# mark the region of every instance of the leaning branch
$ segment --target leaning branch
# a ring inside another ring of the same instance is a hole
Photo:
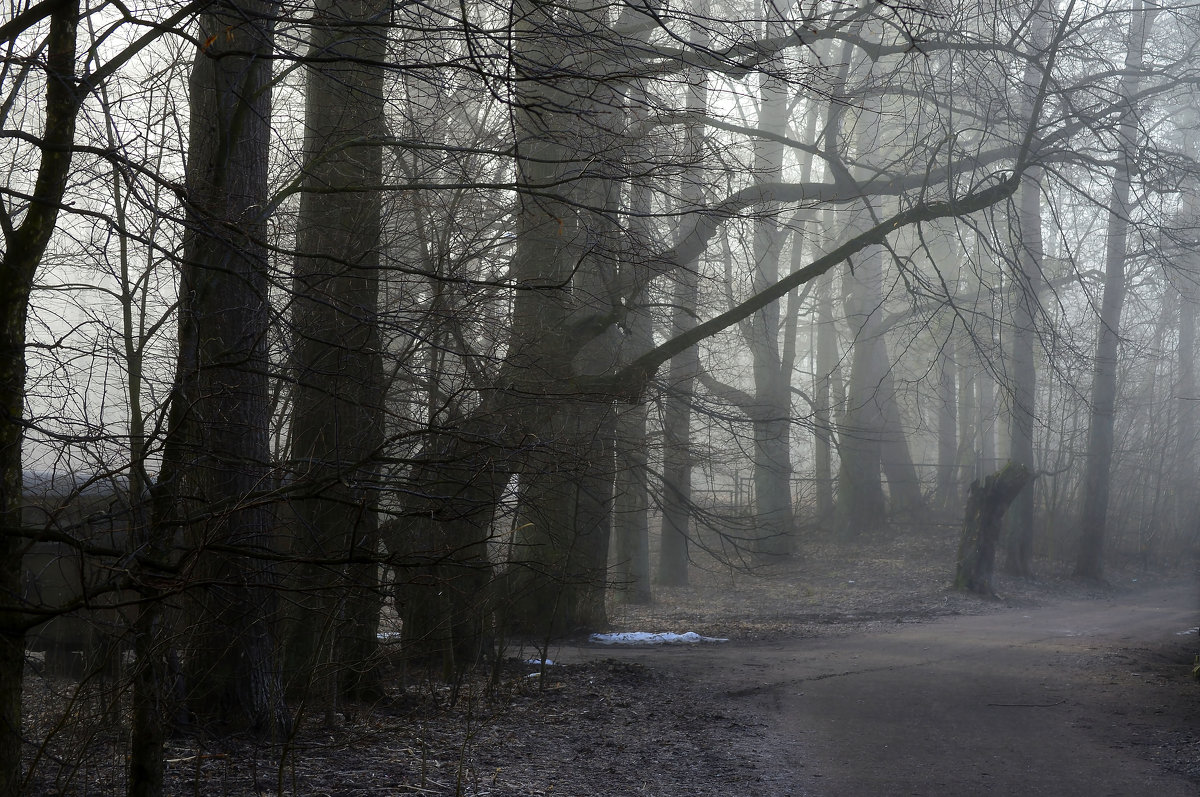
[[[995,184],[958,199],[917,204],[890,217],[846,242],[803,268],[792,273],[729,310],[670,339],[634,360],[615,374],[578,380],[575,386],[585,392],[614,395],[630,398],[638,397],[661,365],[690,347],[734,325],[798,287],[823,274],[868,246],[880,244],[897,229],[942,218],[964,216],[990,207],[1011,197],[1020,185],[1021,176],[1018,171]]]
[[[70,9],[70,0],[45,0],[29,7],[17,14],[10,20],[0,25],[0,44],[8,43],[26,31],[34,27],[43,20],[62,10]]]

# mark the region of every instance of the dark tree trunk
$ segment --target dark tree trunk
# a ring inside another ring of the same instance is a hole
[[[969,487],[957,562],[955,588],[986,595],[993,594],[993,579],[996,548],[1000,533],[1003,515],[1016,496],[1032,479],[1031,472],[1021,464],[1010,462],[1005,468],[986,477],[982,482],[975,480]]]
[[[491,609],[491,569],[486,548],[495,511],[515,470],[514,441],[508,436],[520,423],[520,407],[498,392],[475,413],[452,435],[431,435],[417,463],[406,479],[405,490],[410,497],[402,516],[381,526],[381,535],[395,572],[395,603],[402,622],[401,649],[407,660],[440,663],[447,678],[473,667],[483,653]]]
[[[269,555],[274,548],[270,507],[262,496],[270,467],[267,327],[269,316],[266,239],[267,167],[270,132],[270,88],[273,30],[278,9],[273,3],[247,1],[219,3],[201,18],[199,40],[208,44],[198,50],[191,78],[190,140],[187,175],[187,225],[180,289],[178,367],[169,444],[178,461],[164,463],[164,471],[179,481],[162,487],[178,498],[174,511],[182,511],[193,556],[187,595],[188,633],[184,643],[188,706],[199,721],[275,736],[289,725],[276,658],[275,581]]]
[[[514,302],[511,376],[519,392],[530,397],[534,413],[526,430],[537,443],[538,456],[521,464],[522,506],[530,521],[518,523],[517,566],[511,576],[516,600],[508,614],[512,629],[538,634],[603,626],[604,594],[612,519],[614,413],[606,401],[578,395],[571,382],[576,375],[600,376],[617,366],[614,329],[579,329],[576,319],[602,311],[596,304],[612,293],[612,265],[621,261],[622,248],[615,220],[619,193],[616,188],[622,157],[613,145],[625,119],[614,84],[595,78],[596,63],[588,48],[606,46],[610,35],[604,19],[580,9],[529,4],[516,31],[515,67],[526,80],[520,84],[517,130],[519,179],[533,186],[557,185],[558,196],[547,196],[541,187],[521,196],[522,208],[512,272],[522,289]],[[546,63],[564,71],[546,76]]]
[[[466,606],[475,606],[477,619],[486,614],[479,601],[487,592],[487,543],[493,510],[513,474],[519,478],[519,517],[512,561],[503,580],[511,604],[499,607],[508,628],[533,634],[599,623],[603,604],[593,594],[604,585],[611,523],[613,414],[606,401],[579,395],[572,378],[580,373],[596,376],[616,364],[609,342],[578,318],[596,312],[595,302],[609,293],[604,270],[616,259],[612,225],[612,123],[620,116],[612,87],[598,86],[588,70],[594,67],[587,41],[602,44],[605,33],[587,13],[522,1],[514,13],[512,66],[518,80],[513,113],[518,183],[524,186],[509,274],[514,287],[512,317],[505,357],[495,388],[456,434],[430,440],[412,477],[411,531],[389,532],[389,549],[404,570],[408,535],[425,551],[426,564],[414,562],[419,578],[401,587],[399,598],[410,629],[441,644],[449,638],[457,655],[483,628],[467,628]],[[451,589],[440,588],[449,566],[460,572]],[[420,595],[425,580],[436,585],[437,596]],[[420,640],[405,633],[408,646]]]
[[[538,461],[542,467],[524,469],[518,520],[507,627],[514,632],[545,637],[606,626],[604,596],[607,583],[607,556],[611,534],[613,490],[612,447],[614,416],[610,407],[600,404],[571,403],[563,406],[544,438],[550,441]]]
[[[628,602],[640,604],[650,603],[652,599],[649,542],[649,503],[648,482],[649,464],[646,435],[648,413],[645,405],[639,404],[622,411],[618,417],[616,438],[617,446],[616,477],[614,507],[614,529],[616,556],[615,569],[615,584]]]
[[[649,536],[649,458],[647,428],[649,413],[646,405],[640,402],[631,407],[620,409],[616,423],[615,465],[616,469],[613,528],[616,549],[615,582],[628,601],[634,603],[649,603],[652,599]],[[645,306],[647,292],[643,289],[636,293],[626,321],[628,344],[627,359],[634,359],[653,347],[652,314]],[[623,264],[638,285],[647,285],[650,277],[648,266],[637,250],[649,245],[648,237],[638,234],[629,248],[630,256]],[[650,214],[649,193],[635,187],[629,200],[630,226],[640,233],[645,225],[643,219]]]
[[[842,276],[846,311],[853,340],[851,370],[844,414],[838,433],[841,462],[839,471],[836,530],[843,539],[852,539],[865,533],[882,530],[887,521],[887,506],[882,482],[885,426],[884,403],[890,399],[881,388],[890,367],[882,325],[883,283],[883,247],[872,244],[850,260]],[[870,104],[857,110],[855,145],[864,171],[871,157],[877,157],[881,151],[880,114],[875,99]],[[850,229],[855,235],[870,227],[877,210],[871,197],[863,197],[850,219]],[[844,109],[831,110],[825,136],[831,141],[838,133]],[[848,47],[842,52],[847,58],[845,69],[870,74],[871,63],[861,60],[851,66],[851,53]]]
[[[662,481],[662,517],[660,550],[656,581],[664,586],[682,586],[688,583],[690,520],[692,512],[692,485],[691,414],[696,377],[699,372],[699,353],[695,346],[672,358],[668,373],[668,393],[664,396],[663,429],[664,459]],[[675,308],[695,307],[696,284],[691,269],[680,277],[675,294]],[[672,327],[676,334],[690,326],[694,317],[686,311],[675,310]]]
[[[135,664],[133,674],[133,692],[131,724],[129,779],[127,797],[157,797],[163,793],[165,743],[170,718],[168,706],[171,699],[166,646],[169,638],[164,628],[165,618],[161,608],[161,596],[146,590],[133,624]]]
[[[856,328],[850,379],[846,399],[846,409],[838,429],[839,449],[841,460],[838,481],[837,512],[837,531],[844,539],[852,539],[869,532],[881,530],[887,521],[887,509],[882,483],[882,448],[881,431],[884,424],[879,388],[888,367],[886,351],[878,326],[878,310],[881,300],[877,289],[881,266],[879,247],[873,247],[857,265],[856,293],[848,298],[853,304],[853,324]]]
[[[292,419],[293,515],[292,548],[310,563],[294,567],[288,581],[293,609],[286,642],[288,688],[301,694],[321,680],[334,680],[345,697],[367,699],[378,692],[369,664],[374,658],[378,627],[377,522],[373,499],[377,456],[383,440],[382,370],[378,326],[378,281],[381,214],[379,192],[364,188],[376,183],[382,170],[384,33],[388,6],[369,0],[348,3],[320,0],[313,16],[309,57],[320,61],[307,72],[305,176],[297,235],[293,316],[295,389]],[[336,672],[320,672],[320,665],[331,660]]]
[[[44,52],[46,73],[44,143],[30,203],[20,226],[13,230],[11,218],[5,220],[5,248],[0,260],[0,797],[16,797],[22,780],[21,757],[24,745],[21,729],[23,671],[25,656],[25,633],[28,623],[19,600],[22,583],[22,559],[28,540],[22,535],[24,407],[26,367],[25,351],[28,304],[34,278],[55,227],[70,170],[78,106],[77,88],[74,77],[79,4],[70,1],[57,5],[50,18],[50,28]]]

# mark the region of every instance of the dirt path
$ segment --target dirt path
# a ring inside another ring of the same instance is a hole
[[[915,624],[897,624],[888,632],[747,646],[734,644],[701,648],[624,650],[581,648],[573,653],[583,658],[627,658],[702,684],[715,701],[728,702],[727,711],[756,714],[768,725],[761,783],[764,795],[924,795],[1025,794],[1195,797],[1198,782],[1168,768],[1169,747],[1179,751],[1180,735],[1196,729],[1199,688],[1180,676],[1179,661],[1155,663],[1155,650],[1180,647],[1180,633],[1198,625],[1195,585],[1182,584],[1110,599],[1072,602]],[[1200,736],[1191,735],[1190,754],[1200,759]]]

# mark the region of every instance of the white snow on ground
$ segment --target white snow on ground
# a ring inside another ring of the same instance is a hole
[[[1185,631],[1180,632],[1176,632],[1176,635],[1194,635],[1200,633],[1200,627],[1192,628]]]
[[[694,632],[688,632],[681,634],[666,632],[657,633],[645,632],[623,632],[608,634],[593,634],[589,637],[589,641],[600,644],[613,645],[646,645],[711,643],[728,642],[729,639],[702,636]]]
[[[524,661],[525,664],[536,665],[540,665],[544,664],[547,666],[554,666],[555,662],[551,659],[544,659],[532,658]]]

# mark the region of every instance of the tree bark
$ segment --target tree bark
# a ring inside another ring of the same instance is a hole
[[[683,349],[670,360],[663,412],[662,518],[659,557],[656,580],[664,586],[682,586],[688,583],[690,520],[692,513],[692,476],[691,415],[696,380],[700,373],[699,349],[695,344]],[[699,255],[687,261],[676,276],[672,296],[671,335],[676,336],[688,334],[696,325]],[[685,102],[687,112],[701,114],[707,111],[708,97],[704,73],[692,72]],[[701,175],[685,175],[681,186],[682,212],[701,207],[704,201],[704,189]],[[686,148],[689,156],[699,158],[703,149],[703,130],[697,122],[686,128]],[[707,44],[707,35],[698,32],[695,45],[702,48]],[[707,2],[696,12],[707,13]]]
[[[1194,283],[1189,279],[1183,279],[1180,284],[1178,339],[1177,348],[1178,376],[1175,390],[1178,420],[1178,429],[1175,442],[1174,485],[1173,485],[1175,525],[1183,539],[1194,539],[1198,526],[1197,511],[1198,504],[1194,489],[1197,471],[1195,458],[1198,428],[1196,363],[1197,343],[1197,315],[1200,308]],[[1200,227],[1200,188],[1193,182],[1186,193],[1180,228],[1194,230]],[[1200,271],[1200,255],[1193,240],[1183,243],[1176,255],[1184,269],[1193,274]],[[1189,143],[1190,155],[1194,158],[1198,155],[1194,137]]]
[[[1121,95],[1125,103],[1118,128],[1120,144],[1111,195],[1106,236],[1105,279],[1093,375],[1087,461],[1082,500],[1082,534],[1075,572],[1078,577],[1096,580],[1103,579],[1105,546],[1113,447],[1113,429],[1117,387],[1117,366],[1121,317],[1126,289],[1125,268],[1130,220],[1131,179],[1137,131],[1137,110],[1134,98],[1139,88],[1145,42],[1156,12],[1145,10],[1140,1],[1135,2],[1131,14],[1125,76],[1121,80]]]
[[[947,343],[938,357],[937,416],[937,476],[935,502],[939,510],[947,510],[957,505],[958,495],[956,475],[958,412],[956,375],[960,370],[950,353],[953,348]]]
[[[882,472],[886,475],[891,515],[911,518],[920,518],[924,505],[922,486],[909,447],[900,412],[900,406],[896,393],[894,379],[889,362],[888,367],[884,373],[879,388],[882,413],[881,444],[880,451]],[[885,361],[887,357],[886,347],[881,342]]]
[[[1034,354],[1037,336],[1035,325],[1042,282],[1041,187],[1035,178],[1020,189],[1017,212],[1019,236],[1017,256],[1021,271],[1010,284],[1010,291],[1014,304],[1013,339],[1011,351],[1012,381],[1009,458],[1014,462],[1030,469],[1034,467],[1034,427],[1036,416],[1036,373]],[[1005,568],[1008,573],[1026,577],[1031,574],[1035,518],[1032,487],[1017,498],[1008,519]]]
[[[287,582],[293,608],[285,646],[289,689],[301,695],[322,679],[337,681],[335,690],[351,698],[369,698],[379,691],[372,668],[378,627],[377,522],[374,500],[378,453],[383,441],[383,380],[378,326],[379,264],[381,212],[379,192],[370,189],[382,171],[384,47],[388,5],[371,0],[347,3],[321,0],[314,11],[309,57],[319,62],[307,69],[305,171],[297,235],[292,326],[295,350],[291,450],[294,485],[292,547],[307,563],[293,567]],[[322,663],[332,660],[337,672],[321,672]]]
[[[22,558],[29,542],[23,532],[23,463],[26,324],[33,281],[56,225],[71,166],[79,97],[75,78],[76,34],[79,18],[79,3],[73,0],[54,5],[45,50],[46,81],[43,144],[32,196],[20,226],[14,229],[11,215],[4,219],[5,246],[0,261],[0,797],[17,797],[22,780],[21,757],[24,745],[21,729],[23,672],[25,656],[25,634],[29,623],[19,598],[22,592]]]
[[[630,603],[645,604],[652,601],[649,525],[650,495],[649,491],[648,408],[643,401],[619,411],[616,426],[616,478],[613,517],[616,554],[615,583]],[[651,240],[646,220],[652,212],[650,193],[644,185],[631,185],[629,189],[627,226],[632,239],[622,265],[636,285],[648,286],[650,281],[649,266],[643,254]],[[653,347],[652,315],[647,305],[647,290],[643,288],[634,293],[625,324],[627,332],[627,352],[621,352],[629,359],[639,356]]]
[[[779,343],[781,329],[780,302],[776,301],[763,306],[749,318],[747,340],[753,368],[755,408],[750,417],[753,433],[755,553],[759,558],[779,556],[791,553],[793,513],[791,495],[790,408],[789,374],[783,374]],[[778,203],[767,201],[762,208],[764,215],[754,226],[752,288],[755,292],[779,280],[783,231],[776,216],[780,210]],[[786,132],[789,101],[785,84],[764,71],[760,83],[758,128],[766,133],[781,136]],[[761,136],[754,141],[754,176],[759,185],[773,181],[782,170],[784,150],[780,139]],[[779,31],[777,23],[769,19],[767,26],[768,36]],[[764,191],[764,198],[769,198],[769,191]]]
[[[1002,518],[1009,505],[1032,478],[1032,474],[1021,464],[1012,462],[982,481],[973,481],[969,487],[956,568],[955,588],[986,595],[992,595],[995,551],[1001,528]]]
[[[958,429],[957,480],[960,490],[977,478],[982,478],[983,474],[978,462],[977,435],[980,429],[976,398],[976,382],[975,366],[972,360],[973,344],[969,339],[960,343],[958,350]]]
[[[270,136],[270,88],[273,33],[278,7],[272,3],[245,0],[218,4],[201,17],[199,42],[190,82],[190,139],[187,174],[187,219],[180,284],[178,364],[167,443],[173,462],[164,457],[162,491],[173,498],[172,516],[181,516],[193,554],[185,609],[189,622],[184,661],[189,708],[201,722],[275,737],[289,726],[276,657],[275,576],[268,555],[274,548],[270,507],[262,495],[270,466],[267,334],[268,315],[266,229],[267,165]]]
[[[846,312],[853,340],[850,376],[844,417],[838,432],[841,460],[838,479],[837,530],[845,540],[883,529],[887,521],[887,505],[883,487],[884,405],[890,398],[880,388],[890,367],[883,334],[883,247],[876,242],[849,259],[842,278],[846,301]],[[881,113],[877,98],[855,106],[854,145],[858,158],[860,176],[865,176],[869,164],[881,157]],[[880,200],[867,194],[858,201],[849,225],[851,233],[860,234],[875,222]],[[852,49],[848,46],[842,51],[847,62],[841,86],[849,86],[847,78],[868,81],[875,65],[856,53],[857,63],[850,64]],[[830,110],[825,132],[827,148],[835,146],[847,110],[837,105]],[[849,176],[834,175],[845,181]]]
[[[648,485],[649,459],[646,447],[647,409],[644,404],[637,404],[620,412],[617,423],[617,468],[614,504],[614,532],[616,543],[615,584],[629,603],[647,604],[652,601],[649,538],[649,502]]]
[[[816,372],[814,378],[814,476],[816,483],[816,502],[818,519],[824,525],[832,521],[835,506],[833,484],[833,440],[832,385],[838,365],[837,353],[838,345],[838,335],[833,316],[832,275],[819,279],[816,289],[817,318],[816,331]]]
[[[841,460],[838,482],[837,525],[839,535],[848,540],[881,529],[887,520],[887,509],[882,483],[881,452],[882,448],[881,431],[884,423],[879,388],[888,367],[886,351],[878,329],[879,310],[882,300],[880,288],[882,254],[878,247],[872,247],[863,258],[857,260],[848,314],[855,332],[850,379],[846,400],[846,411],[838,430]]]

